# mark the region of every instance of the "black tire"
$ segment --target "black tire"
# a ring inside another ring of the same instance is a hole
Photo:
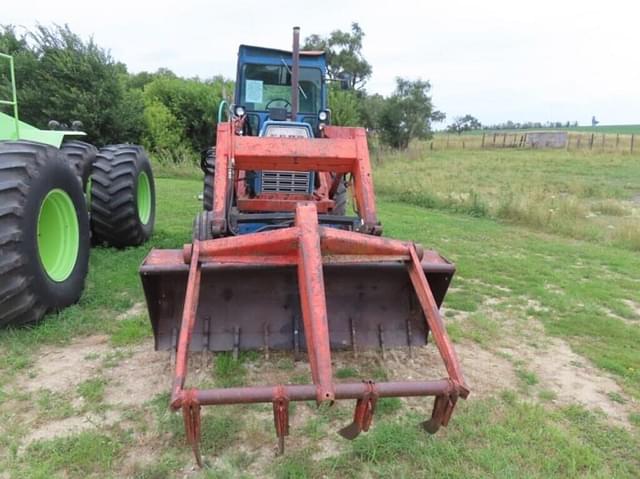
[[[347,198],[348,191],[345,182],[341,181],[337,189],[333,199],[335,202],[335,207],[331,210],[330,214],[337,216],[346,216]]]
[[[93,165],[95,162],[98,151],[96,147],[86,142],[75,140],[65,141],[60,148],[67,162],[72,168],[81,182],[83,191],[87,191],[87,184],[91,175]]]
[[[213,239],[211,224],[211,213],[207,211],[203,211],[198,213],[193,222],[192,239],[201,241]]]
[[[39,321],[46,312],[58,310],[77,302],[83,291],[87,273],[90,247],[88,218],[83,192],[74,172],[65,161],[58,149],[39,143],[23,141],[0,142],[0,326],[28,324]],[[74,263],[70,263],[71,268],[64,279],[56,281],[51,278],[43,265],[38,247],[38,223],[43,202],[53,190],[62,190],[71,201],[78,227],[78,247]]]
[[[214,187],[215,167],[215,147],[208,149],[202,153],[201,168],[204,174],[203,195],[203,209],[210,212],[213,208]]]
[[[92,172],[91,195],[90,201],[91,223],[94,242],[98,244],[105,243],[110,246],[121,248],[140,245],[147,241],[152,235],[155,221],[155,186],[151,166],[146,153],[141,146],[122,144],[107,146],[99,150]],[[138,180],[144,174],[149,181],[150,209],[146,222],[140,217],[139,210],[142,206],[138,204]]]

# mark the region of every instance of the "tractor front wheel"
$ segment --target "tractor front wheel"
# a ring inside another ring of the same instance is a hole
[[[92,170],[91,180],[91,200],[90,207],[93,238],[96,243],[104,243],[117,248],[141,245],[149,239],[153,231],[155,219],[155,185],[150,162],[143,148],[136,145],[123,144],[107,146],[100,150]]]
[[[0,326],[19,325],[36,322],[48,311],[61,309],[76,302],[82,293],[88,269],[89,249],[89,227],[84,197],[80,183],[58,149],[39,143],[24,141],[9,141],[0,143],[0,274],[2,278],[0,285]]]
[[[330,214],[337,216],[346,216],[347,200],[348,190],[346,185],[344,181],[341,181],[336,191],[333,199],[335,203],[335,207],[331,210]]]
[[[203,195],[203,209],[210,212],[213,208],[214,186],[215,170],[215,159],[216,151],[214,146],[206,150],[202,153],[201,164],[201,168],[204,174]]]

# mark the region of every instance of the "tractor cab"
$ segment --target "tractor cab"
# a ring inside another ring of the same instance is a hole
[[[317,137],[322,124],[328,123],[329,113],[327,106],[327,89],[325,80],[327,69],[325,54],[321,51],[299,51],[298,101],[292,97],[292,83],[295,83],[293,64],[294,56],[290,51],[242,45],[239,48],[235,92],[235,100],[234,115],[239,116],[246,115],[243,134],[255,136]]]
[[[291,51],[244,45],[239,46],[234,102],[232,109],[235,136],[315,140],[321,141],[330,122],[330,112],[327,107],[328,96],[326,79],[327,67],[324,51],[300,51],[297,38]],[[274,169],[249,169],[237,173],[240,178],[235,207],[231,214],[230,225],[236,225],[235,233],[243,234],[273,227],[273,224],[284,225],[293,220],[293,211],[297,202],[314,200],[320,197],[325,199],[319,203],[321,213],[331,215],[330,222],[338,227],[352,227],[357,218],[345,217],[346,189],[341,175],[322,173],[318,171],[298,171]]]

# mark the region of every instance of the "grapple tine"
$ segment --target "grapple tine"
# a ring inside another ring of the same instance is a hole
[[[285,436],[289,435],[289,418],[288,416],[289,400],[286,390],[283,385],[279,385],[274,388],[273,399],[273,405],[274,421],[277,437],[278,435],[278,454],[280,455],[284,453],[285,440]]]
[[[352,423],[338,431],[340,435],[347,439],[353,440],[363,431],[367,432],[372,422],[378,397],[374,381],[365,381],[366,390],[362,397],[357,400],[354,412],[354,417]]]
[[[338,431],[339,434],[346,439],[351,440],[355,439],[360,433],[361,429],[357,423],[353,422]]]
[[[183,418],[185,427],[185,433],[187,441],[191,446],[197,463],[199,467],[203,467],[199,446],[201,434],[201,410],[195,390],[185,390],[182,405]]]

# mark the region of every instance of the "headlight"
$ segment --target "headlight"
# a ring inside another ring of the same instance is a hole
[[[246,112],[245,109],[245,107],[240,105],[236,105],[238,106],[235,106],[234,111],[235,116],[240,117],[244,116]]]
[[[328,120],[329,116],[328,112],[325,110],[321,111],[320,111],[318,115],[318,120],[321,122],[325,122]]]

